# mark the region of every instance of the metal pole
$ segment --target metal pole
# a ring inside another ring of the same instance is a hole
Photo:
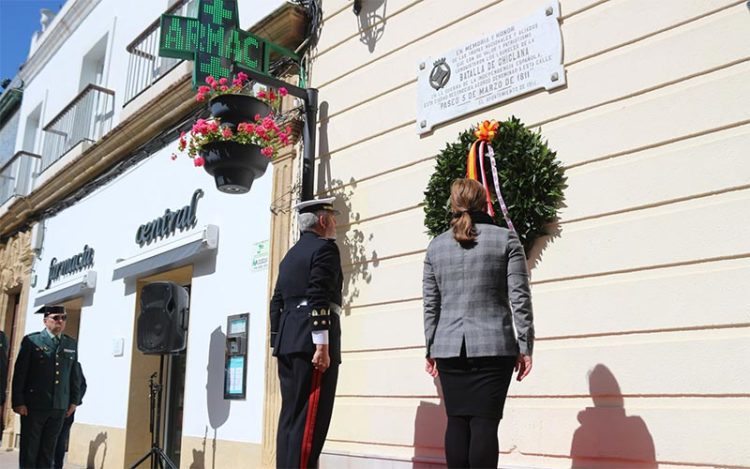
[[[313,88],[306,88],[307,99],[305,101],[305,123],[303,131],[303,152],[302,181],[301,200],[304,201],[313,199],[314,193],[315,158],[316,138],[316,130],[318,99],[318,90]]]
[[[303,130],[303,167],[301,197],[301,201],[312,200],[314,193],[314,169],[316,141],[316,129],[318,105],[318,90],[313,88],[302,88],[292,85],[273,77],[268,76],[253,70],[249,70],[235,66],[236,70],[245,72],[252,80],[262,84],[276,88],[283,87],[287,88],[289,94],[303,100],[305,108],[305,124]]]

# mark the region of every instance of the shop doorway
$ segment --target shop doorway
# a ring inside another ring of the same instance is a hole
[[[184,389],[186,365],[186,351],[181,353],[169,356],[167,367],[167,376],[165,380],[165,394],[164,413],[165,417],[162,432],[164,436],[163,441],[163,448],[170,460],[180,467],[181,451],[182,428],[184,405]]]
[[[8,365],[7,382],[0,384],[5,386],[7,391],[6,402],[0,410],[0,417],[4,420],[0,426],[3,430],[3,442],[8,442],[14,428],[12,423],[14,419],[14,415],[11,408],[11,387],[12,371],[15,361],[16,351],[14,345],[17,334],[23,334],[23,321],[21,321],[18,313],[21,296],[19,292],[7,294],[8,302],[5,317],[0,325],[6,336],[7,344],[6,354],[9,361]],[[14,438],[9,447],[18,447],[18,438]]]
[[[180,466],[183,417],[184,411],[185,381],[189,343],[184,351],[178,353],[161,355],[146,355],[137,348],[137,322],[139,310],[141,289],[148,283],[160,281],[174,282],[186,288],[190,293],[190,285],[192,278],[192,266],[186,266],[181,268],[143,278],[137,280],[132,345],[132,356],[128,413],[126,436],[125,466],[129,467],[149,451],[151,447],[149,385],[149,380],[154,373],[162,385],[160,414],[161,420],[158,430],[158,442],[171,461],[178,467]]]
[[[79,340],[80,327],[81,321],[81,314],[83,299],[82,297],[78,297],[66,302],[62,304],[65,308],[67,319],[64,331],[65,334],[70,336],[77,341]]]

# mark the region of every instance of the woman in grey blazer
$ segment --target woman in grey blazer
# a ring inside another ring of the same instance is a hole
[[[521,381],[531,371],[534,334],[533,319],[526,261],[522,245],[514,232],[496,225],[485,211],[486,204],[484,187],[478,182],[470,179],[458,179],[452,183],[450,204],[453,214],[451,229],[433,239],[428,248],[424,263],[423,288],[424,320],[427,354],[426,371],[433,377],[440,376],[448,421],[445,438],[446,461],[449,468],[497,468],[499,448],[497,432],[514,367],[518,371],[517,380]]]

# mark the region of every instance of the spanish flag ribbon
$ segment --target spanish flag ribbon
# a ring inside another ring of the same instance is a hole
[[[466,176],[467,178],[477,180],[477,170],[476,166],[477,152],[477,147],[480,141],[476,141],[471,145],[467,160],[467,169]]]
[[[499,127],[499,123],[496,120],[480,122],[475,131],[475,135],[477,139],[471,146],[467,158],[467,168],[466,177],[472,179],[480,181],[484,187],[487,205],[487,213],[494,218],[495,214],[492,203],[492,199],[487,176],[484,164],[485,151],[489,157],[496,194],[505,220],[509,229],[515,231],[514,227],[509,217],[508,210],[501,193],[499,179],[494,156],[494,151],[490,143],[495,136]],[[481,180],[478,178],[481,173]],[[476,164],[478,159],[479,165]]]

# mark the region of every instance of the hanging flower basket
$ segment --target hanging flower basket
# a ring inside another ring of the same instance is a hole
[[[253,96],[242,94],[222,94],[211,99],[209,103],[209,108],[212,116],[221,120],[222,123],[232,124],[235,128],[240,122],[254,122],[256,116],[265,117],[271,113],[271,106],[267,103]]]
[[[274,111],[280,107],[281,99],[289,93],[282,86],[276,92],[271,89],[258,90],[254,95],[243,94],[243,90],[251,92],[247,76],[240,71],[230,87],[225,77],[217,81],[210,75],[206,80],[207,85],[199,87],[195,100],[202,102],[208,101],[210,110],[213,115],[210,119],[197,119],[189,132],[181,132],[178,145],[179,152],[186,152],[196,167],[203,167],[215,180],[217,188],[222,192],[238,194],[248,192],[254,180],[265,174],[268,163],[277,157],[281,149],[291,144],[292,126],[278,122]],[[177,159],[177,154],[172,154],[172,160]]]
[[[264,155],[260,146],[253,144],[243,144],[233,141],[216,141],[204,145],[202,150],[204,161],[203,165],[206,172],[213,176],[218,190],[222,192],[235,194],[244,193],[249,191],[255,179],[259,178],[264,174],[271,159]]]

